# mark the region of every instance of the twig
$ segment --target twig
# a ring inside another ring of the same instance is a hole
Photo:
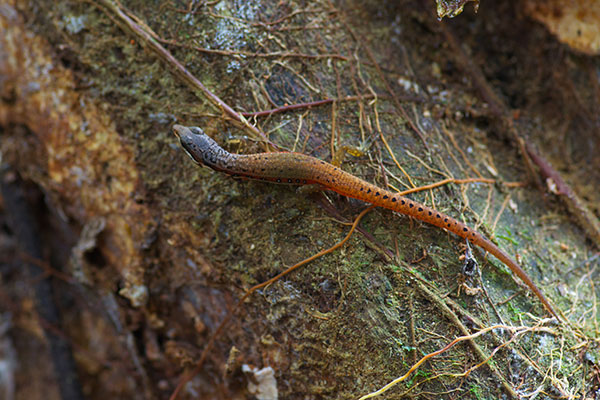
[[[320,59],[337,59],[343,61],[348,61],[348,57],[338,54],[332,54],[328,53],[324,54],[309,54],[293,52],[285,52],[281,51],[277,52],[262,53],[238,50],[233,51],[229,50],[211,49],[198,46],[187,45],[171,40],[166,39],[156,36],[155,39],[159,42],[164,44],[197,51],[203,53],[220,55],[234,57],[244,57],[251,58],[249,57],[264,58],[277,58],[281,59],[288,58],[294,58],[311,59],[315,60]]]
[[[597,246],[600,246],[600,223],[597,218],[584,204],[581,200],[564,181],[560,175],[543,157],[538,154],[529,143],[526,143],[526,149],[528,154],[539,169],[541,174],[549,185],[552,187],[551,192],[559,196],[567,205],[569,209],[579,223],[586,231],[591,239],[595,242]]]
[[[412,119],[410,117],[407,112],[401,104],[396,94],[396,91],[392,89],[373,53],[370,46],[367,42],[365,46],[361,46],[365,51],[369,59],[375,68],[378,75],[392,99],[397,110],[399,110],[401,115],[421,140],[426,148],[429,150],[429,146],[423,134]],[[359,38],[347,22],[343,15],[340,12],[340,20],[344,26],[353,38],[356,43],[364,43],[365,38]]]
[[[482,178],[476,178],[458,179],[448,178],[438,182],[403,191],[399,194],[404,195],[425,190],[433,189],[434,188],[445,185],[449,183],[461,184],[476,183],[478,182],[492,184],[496,181],[492,179]]]
[[[461,331],[463,335],[468,336],[470,332],[444,300],[442,299],[433,292],[419,279],[417,282],[417,287],[426,298],[436,304],[438,308],[450,321],[455,327]],[[497,367],[493,364],[488,364],[488,366],[494,376],[502,385],[505,390],[510,394],[512,398],[518,399],[519,397],[512,387],[505,378],[503,374],[498,371]],[[469,340],[468,342],[476,356],[478,358],[482,361],[486,360],[489,357],[485,354],[484,350],[473,341]]]
[[[496,329],[501,329],[510,331],[514,334],[509,341],[501,345],[493,351],[491,355],[473,367],[466,371],[460,375],[464,376],[483,365],[488,364],[488,361],[503,347],[514,340],[517,336],[529,332],[539,330],[549,331],[550,330],[538,327],[528,327],[526,326],[514,327],[506,325],[492,325],[494,326],[487,327],[473,334],[458,337],[442,348],[424,356],[416,363],[403,375],[395,379],[378,390],[361,397],[359,400],[364,400],[375,397],[385,392],[399,383],[405,380],[425,362],[428,360],[445,352],[459,343],[465,341],[470,341],[484,334]],[[514,394],[517,399],[518,397],[515,392]]]
[[[180,77],[198,91],[233,120],[240,123],[256,137],[262,140],[274,148],[278,148],[275,144],[271,143],[265,134],[256,127],[250,124],[241,114],[237,112],[204,85],[190,72],[167,50],[156,40],[156,35],[146,26],[139,21],[134,21],[135,17],[126,12],[117,0],[86,0],[96,4],[101,4],[117,18],[121,25],[137,38],[139,42],[143,43],[156,54],[174,70],[176,75]]]
[[[332,99],[323,99],[325,100],[312,101],[314,102],[299,103],[278,107],[273,109],[256,112],[244,112],[240,114],[247,118],[269,116],[273,114],[286,112],[287,111],[305,108],[309,108],[332,103],[336,100]]]
[[[168,400],[175,400],[178,394],[185,385],[189,381],[202,370],[202,366],[208,354],[214,345],[217,338],[235,313],[249,296],[256,291],[273,283],[302,266],[313,261],[318,258],[334,251],[345,244],[350,238],[364,215],[376,206],[369,206],[360,213],[356,218],[350,230],[344,239],[328,249],[323,250],[304,260],[294,265],[272,278],[262,283],[256,285],[249,289],[240,299],[229,313],[225,317],[211,336],[206,345],[194,369],[188,374],[183,377]]]
[[[535,152],[531,144],[524,139],[516,129],[508,111],[508,107],[500,97],[496,95],[493,89],[487,82],[480,68],[476,66],[459,45],[450,29],[443,23],[441,28],[458,64],[473,80],[474,84],[482,97],[488,104],[494,116],[502,121],[510,134],[519,146],[524,142],[526,151],[537,165],[542,175],[552,180],[556,186],[561,199],[575,217],[578,224],[582,226],[591,239],[600,247],[600,223],[595,216],[563,180],[560,175],[548,162]]]

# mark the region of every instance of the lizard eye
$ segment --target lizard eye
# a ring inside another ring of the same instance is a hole
[[[199,135],[203,135],[204,133],[202,129],[198,127],[189,127],[189,128],[194,134]]]

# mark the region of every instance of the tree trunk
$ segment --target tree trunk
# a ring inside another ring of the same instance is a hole
[[[423,356],[445,347],[455,339],[498,324],[516,328],[492,330],[431,358],[380,398],[504,398],[541,391],[551,396],[590,398],[597,387],[598,322],[598,233],[600,166],[599,59],[573,52],[525,15],[515,2],[482,3],[478,14],[467,11],[453,20],[437,21],[433,3],[402,1],[309,2],[203,1],[26,1],[8,0],[0,5],[0,143],[3,193],[0,203],[0,308],[0,361],[9,360],[3,387],[14,398],[165,399],[188,374],[190,378],[177,399],[360,398],[408,372]],[[292,186],[237,180],[191,163],[170,131],[174,123],[199,126],[230,152],[251,153],[277,149],[302,152],[332,162],[349,151],[340,167],[366,180],[399,191],[447,180],[442,186],[408,195],[478,229],[514,257],[571,324],[550,321],[540,302],[500,262],[472,248],[480,274],[462,274],[465,242],[438,228],[380,209],[369,211],[347,243],[249,296],[237,311],[234,306],[247,290],[343,239],[364,204],[327,192],[307,193]],[[194,370],[220,324],[231,311],[234,315],[217,336],[198,372]],[[37,232],[38,241],[19,235],[23,223]],[[56,321],[42,311],[44,303],[55,307]],[[560,178],[573,193],[553,189]],[[545,156],[549,173],[539,166]],[[34,290],[41,280],[51,286]]]

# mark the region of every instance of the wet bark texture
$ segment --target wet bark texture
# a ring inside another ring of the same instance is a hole
[[[0,359],[6,367],[0,377],[0,397],[23,399],[168,399],[183,376],[194,368],[211,335],[246,290],[342,239],[364,205],[329,193],[302,193],[289,186],[236,180],[194,165],[180,149],[169,128],[175,123],[200,126],[229,151],[247,153],[268,150],[263,134],[280,149],[298,151],[330,161],[346,146],[354,155],[345,156],[342,168],[382,186],[403,190],[448,179],[474,179],[470,183],[442,185],[410,196],[460,219],[491,237],[518,261],[572,325],[538,321],[547,315],[540,303],[498,262],[474,250],[482,274],[462,275],[463,242],[444,231],[383,210],[372,210],[361,222],[360,228],[344,246],[250,296],[219,336],[200,370],[177,396],[181,399],[272,398],[274,384],[281,399],[359,398],[407,372],[422,356],[442,348],[456,338],[499,323],[533,328],[515,337],[501,329],[454,347],[426,363],[383,396],[399,399],[405,392],[417,398],[508,398],[541,390],[548,395],[590,397],[598,387],[598,250],[600,106],[600,59],[571,50],[523,13],[519,2],[484,2],[476,15],[469,8],[453,20],[437,21],[434,3],[415,1],[225,1],[203,2],[171,1],[24,1],[8,0],[0,4],[0,142],[2,194],[0,207]],[[196,87],[181,67],[206,87]],[[23,224],[38,234],[21,236]],[[158,44],[174,58],[157,53]],[[265,116],[251,113],[275,109]],[[244,120],[230,111],[247,113]]]

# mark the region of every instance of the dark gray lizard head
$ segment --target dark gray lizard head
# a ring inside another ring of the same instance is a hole
[[[202,129],[198,127],[188,127],[180,125],[173,125],[173,133],[179,138],[181,146],[194,162],[200,165],[205,165],[213,168],[219,166],[225,158],[230,157],[230,154],[220,147],[214,140],[204,133]]]

